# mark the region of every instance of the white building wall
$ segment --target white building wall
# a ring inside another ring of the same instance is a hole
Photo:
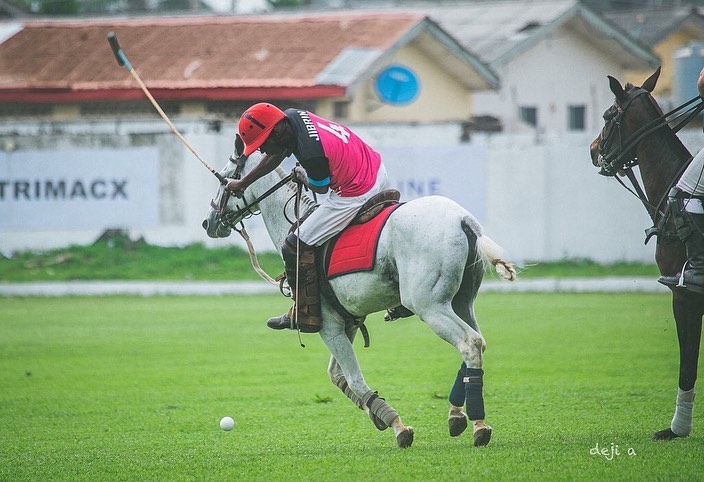
[[[598,175],[589,158],[588,147],[596,133],[563,135],[474,135],[470,143],[460,143],[460,124],[448,123],[417,126],[393,125],[351,125],[354,130],[384,155],[393,186],[401,184],[404,199],[437,192],[454,198],[477,216],[491,236],[507,250],[511,259],[521,262],[555,260],[566,258],[587,258],[602,262],[625,261],[652,262],[656,240],[644,247],[644,231],[651,223],[641,203],[612,179]],[[219,183],[173,136],[151,123],[134,127],[142,131],[163,132],[155,137],[159,150],[159,177],[151,180],[152,188],[159,191],[159,225],[150,227],[98,226],[93,229],[0,229],[0,250],[6,254],[19,250],[61,247],[71,244],[90,244],[107,228],[128,228],[132,238],[143,236],[148,243],[176,246],[199,241],[209,246],[245,245],[238,236],[214,240],[208,239],[200,225]],[[232,150],[231,129],[225,128],[222,133],[208,132],[204,125],[182,125],[184,135],[206,161],[218,170],[225,164]],[[33,150],[37,156],[53,156],[58,146],[67,147],[72,142],[27,132],[25,136],[11,138],[0,131],[0,149]],[[130,144],[140,137],[129,134],[129,128],[111,126],[97,141],[84,134],[73,139],[74,143],[113,150]],[[246,223],[258,251],[276,249],[269,240],[260,219],[254,218]],[[704,146],[704,137],[698,128],[680,135],[693,153]],[[44,214],[39,209],[34,215],[40,217]]]
[[[480,92],[473,95],[474,115],[492,115],[502,119],[506,132],[530,132],[535,129],[519,121],[519,106],[536,106],[538,110],[538,132],[547,134],[567,132],[567,105],[586,105],[586,132],[592,132],[602,125],[601,115],[604,109],[612,103],[613,95],[609,89],[607,75],[620,76],[622,69],[617,60],[587,44],[584,39],[561,28],[531,48],[512,59],[506,64],[492,65],[501,80],[500,92]]]

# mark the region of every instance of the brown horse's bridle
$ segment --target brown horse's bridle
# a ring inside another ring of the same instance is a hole
[[[617,99],[614,104],[604,115],[606,124],[600,135],[598,148],[601,162],[600,174],[608,176],[615,176],[619,171],[631,168],[638,164],[637,159],[634,153],[636,147],[643,139],[659,129],[667,127],[671,124],[678,123],[671,129],[673,133],[677,132],[701,112],[704,108],[704,99],[698,96],[694,98],[665,114],[660,115],[641,127],[629,137],[625,139],[622,133],[623,123],[623,118],[630,104],[638,97],[645,94],[655,109],[659,111],[649,92],[642,88],[637,88],[630,92],[622,105]],[[612,136],[615,132],[617,136],[618,146],[612,147],[613,141]]]
[[[639,164],[635,151],[638,144],[646,137],[662,128],[666,128],[672,131],[673,135],[688,123],[704,109],[704,99],[696,97],[677,107],[668,113],[658,116],[641,127],[625,139],[623,133],[623,119],[628,108],[635,99],[645,94],[653,107],[657,112],[661,112],[648,90],[639,87],[630,91],[622,104],[617,99],[609,110],[603,115],[606,123],[600,134],[598,146],[600,165],[600,174],[607,176],[615,177],[619,183],[641,200],[654,223],[658,214],[665,216],[660,206],[663,206],[669,189],[666,190],[663,197],[656,206],[648,200],[632,169]],[[680,167],[670,183],[670,187],[675,184],[691,160],[691,158]],[[625,185],[618,176],[618,172],[624,172],[633,186],[633,190]],[[647,231],[646,243],[657,231],[652,228]],[[675,127],[669,126],[676,123]]]

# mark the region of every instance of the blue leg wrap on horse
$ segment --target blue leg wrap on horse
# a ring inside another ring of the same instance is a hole
[[[483,386],[483,369],[467,368],[465,371],[465,376],[464,378],[466,394],[466,411],[467,415],[470,420],[483,420],[485,416],[484,404],[482,392]]]
[[[449,401],[453,406],[460,407],[464,406],[465,400],[465,386],[463,381],[466,368],[466,363],[463,362],[458,372],[450,393],[449,397]]]

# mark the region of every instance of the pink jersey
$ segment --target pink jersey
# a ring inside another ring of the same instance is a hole
[[[325,155],[329,161],[330,177],[330,188],[338,192],[341,197],[352,197],[362,195],[369,191],[375,184],[381,161],[381,156],[346,127],[307,112],[310,119],[319,137]]]

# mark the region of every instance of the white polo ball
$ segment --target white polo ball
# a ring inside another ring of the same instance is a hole
[[[235,425],[235,423],[234,419],[228,416],[221,418],[220,424],[220,428],[225,431],[229,431],[233,429]]]

